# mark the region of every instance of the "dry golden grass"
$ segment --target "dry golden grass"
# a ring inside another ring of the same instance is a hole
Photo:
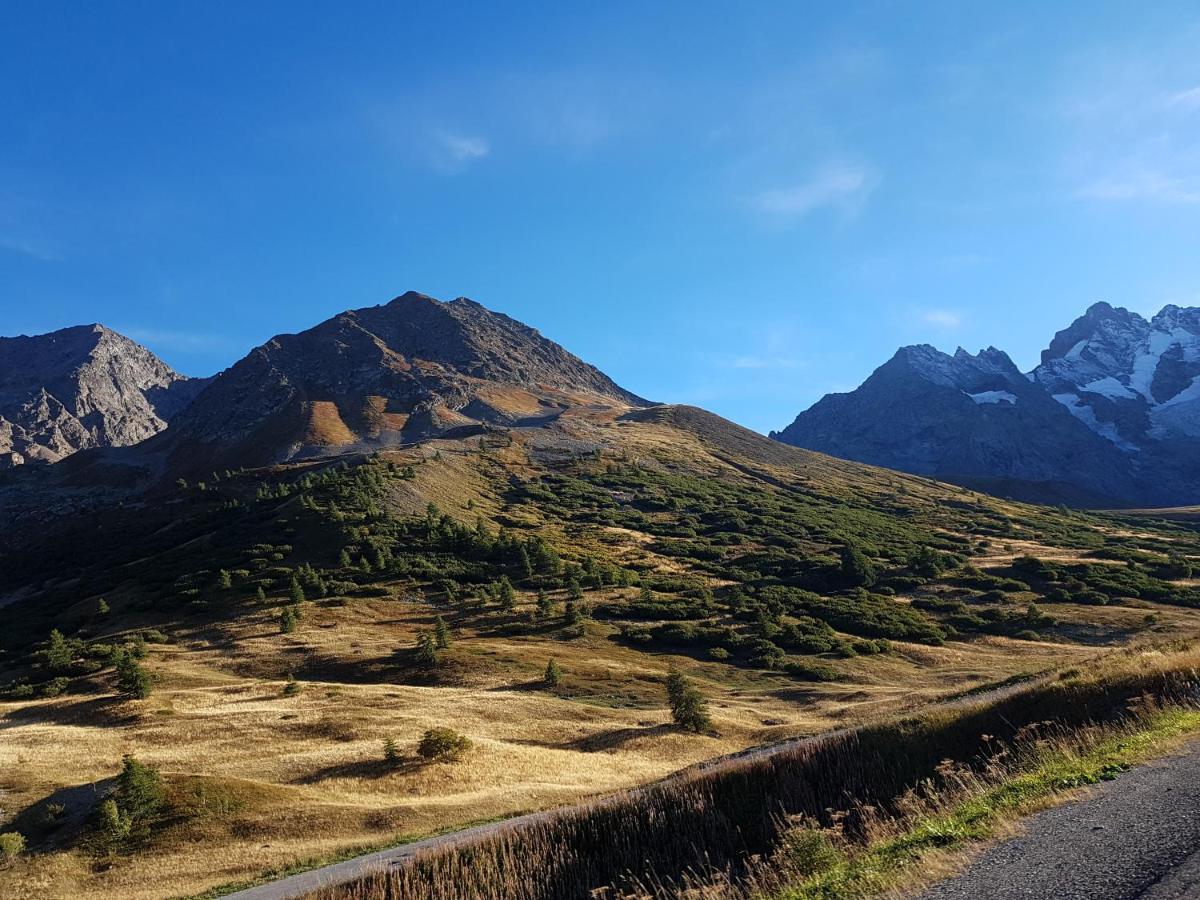
[[[1090,658],[1095,649],[993,638],[938,648],[900,644],[895,654],[846,661],[847,682],[802,685],[779,675],[636,651],[610,641],[599,623],[585,639],[572,641],[462,634],[447,656],[456,684],[435,686],[303,680],[299,696],[281,697],[284,664],[378,661],[407,646],[432,617],[427,605],[379,598],[341,608],[311,609],[297,633],[282,635],[267,616],[231,622],[219,633],[153,649],[149,662],[159,687],[146,702],[76,696],[0,705],[5,737],[0,749],[6,807],[18,810],[59,790],[111,777],[129,752],[172,777],[203,776],[238,798],[235,810],[188,827],[169,829],[150,848],[97,872],[81,850],[41,855],[0,876],[0,897],[142,898],[184,895],[304,859],[574,800],[656,779],[687,765],[764,742],[874,718],[1014,675]],[[673,662],[693,676],[710,698],[720,737],[695,736],[669,728],[660,680]],[[469,736],[475,745],[459,763],[421,765],[412,753],[421,732],[445,724]],[[534,685],[551,652],[567,674],[559,695]],[[394,771],[381,763],[383,738],[396,738],[407,756]],[[1195,616],[1181,609],[1163,628],[1195,626]]]

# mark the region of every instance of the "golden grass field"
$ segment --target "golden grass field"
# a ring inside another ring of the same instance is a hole
[[[298,651],[334,661],[377,658],[409,643],[429,612],[416,604],[379,599],[348,608],[314,611],[295,634],[283,635],[267,621],[243,621],[225,628],[221,637],[153,648],[149,663],[159,686],[147,701],[73,697],[0,705],[4,808],[18,810],[59,790],[111,777],[126,752],[174,777],[190,776],[210,801],[198,818],[158,835],[153,850],[123,859],[103,872],[81,851],[39,855],[0,876],[0,897],[148,898],[189,895],[294,862],[565,802],[658,778],[689,764],[761,743],[894,713],[940,696],[1094,656],[1096,648],[989,639],[937,648],[902,644],[894,655],[846,661],[847,682],[801,686],[786,677],[630,650],[608,641],[596,623],[587,639],[546,645],[531,638],[459,638],[448,656],[461,673],[462,686],[410,686],[305,680],[299,696],[283,697],[281,680],[239,675],[233,669],[275,668],[280,657]],[[660,684],[671,661],[695,678],[709,697],[720,737],[689,735],[671,728]],[[432,725],[448,725],[469,736],[475,745],[459,763],[420,764],[412,750],[421,733]],[[567,675],[557,695],[534,686],[551,651]],[[1168,610],[1159,633],[1194,631],[1198,618],[1188,610]],[[410,758],[395,770],[383,766],[381,746],[385,737],[394,737]]]

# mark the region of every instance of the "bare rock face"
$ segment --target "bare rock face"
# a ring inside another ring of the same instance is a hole
[[[411,291],[382,306],[346,311],[302,333],[276,336],[215,378],[205,392],[172,425],[170,431],[144,448],[147,453],[166,459],[172,473],[235,465],[262,465],[296,458],[362,451],[437,436],[464,435],[490,427],[548,422],[568,410],[594,404],[618,407],[641,406],[647,403],[530,327],[463,297],[445,302]]]
[[[53,463],[82,449],[133,445],[158,433],[200,392],[207,380],[187,378],[175,372],[147,349],[102,325],[69,327],[46,335],[0,338],[0,469],[31,463]]]

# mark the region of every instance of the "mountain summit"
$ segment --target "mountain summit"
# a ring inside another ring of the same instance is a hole
[[[953,357],[928,346],[905,347],[852,393],[827,395],[774,437],[793,445],[1033,500],[1089,505],[1170,505],[1200,501],[1200,464],[1200,310],[1168,306],[1148,321],[1137,313],[1099,302],[1053,338],[1034,371],[1023,375],[1003,352],[990,348],[973,357],[960,349]]]
[[[83,448],[133,445],[162,431],[205,385],[206,379],[191,379],[176,373],[146,348],[102,325],[95,324],[67,328],[43,335],[0,338],[0,469],[23,464],[55,462]]]
[[[150,449],[168,448],[173,468],[207,466],[235,460],[240,464],[264,463],[386,446],[434,436],[461,435],[499,426],[549,421],[571,408],[593,404],[628,407],[648,404],[534,329],[463,297],[447,302],[410,291],[384,305],[346,311],[302,333],[276,336],[216,377],[207,391]]]

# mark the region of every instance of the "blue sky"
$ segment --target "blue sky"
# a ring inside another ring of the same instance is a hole
[[[345,308],[374,305],[411,288],[447,299],[463,294],[529,323],[646,397],[702,405],[758,430],[779,428],[827,391],[851,389],[903,343],[1003,347],[1025,369],[1053,334],[1098,299],[1143,311],[1200,301],[1200,9],[1193,3],[1069,2],[450,4],[265,2],[220,5],[158,2],[6,4],[0,51],[0,334],[33,333],[98,320],[141,340],[184,373],[211,374],[277,332],[300,330]]]

